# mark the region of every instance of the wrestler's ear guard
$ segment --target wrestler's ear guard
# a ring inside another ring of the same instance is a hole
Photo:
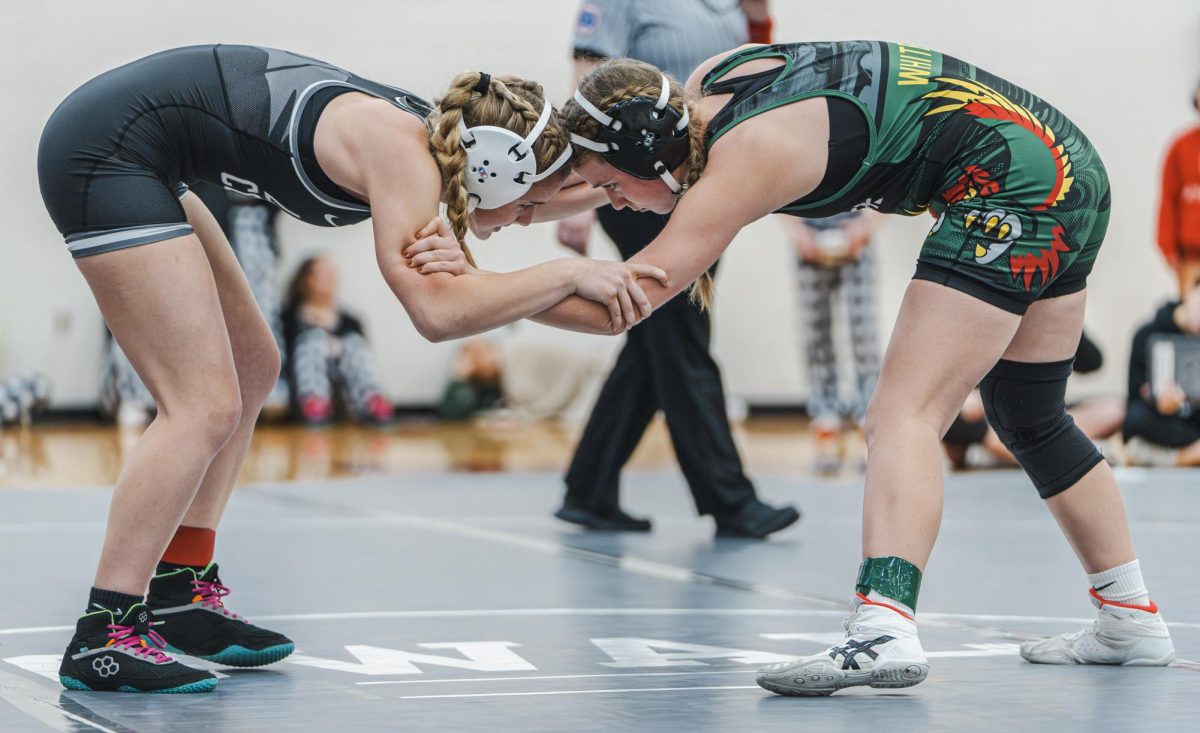
[[[547,125],[553,113],[553,106],[545,100],[541,114],[532,130],[524,137],[506,128],[485,125],[468,127],[460,118],[459,125],[461,144],[467,154],[467,176],[466,185],[469,199],[468,210],[500,208],[520,198],[536,183],[549,177],[569,161],[573,150],[568,146],[545,170],[538,172],[533,146]],[[491,77],[481,73],[482,93],[486,93],[486,81]]]
[[[600,128],[595,141],[572,132],[572,143],[601,154],[613,167],[641,179],[661,178],[675,194],[683,193],[684,188],[670,172],[686,160],[689,152],[688,111],[685,104],[682,113],[669,105],[670,81],[662,74],[660,94],[657,99],[641,96],[623,100],[604,112],[593,104],[576,88],[573,99],[599,124]]]

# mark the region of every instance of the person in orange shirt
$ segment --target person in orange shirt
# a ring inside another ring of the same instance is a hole
[[[1181,298],[1200,275],[1200,125],[1196,125],[1176,138],[1169,147],[1163,166],[1157,239],[1164,256],[1177,277]],[[1200,112],[1200,87],[1198,87],[1192,102]]]

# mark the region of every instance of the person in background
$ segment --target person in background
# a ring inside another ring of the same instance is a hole
[[[291,390],[293,411],[302,420],[311,425],[325,424],[334,416],[335,385],[341,388],[341,400],[351,417],[383,424],[392,421],[393,405],[383,394],[374,357],[360,321],[339,307],[337,300],[337,268],[328,257],[309,257],[300,265],[289,286],[287,302],[282,316],[287,358],[286,363]]]
[[[498,407],[502,402],[500,354],[490,340],[475,337],[464,342],[460,348],[453,363],[451,376],[437,405],[438,416],[443,420],[456,421],[466,420],[483,411]]]
[[[661,408],[680,464],[700,514],[714,516],[718,536],[763,538],[796,522],[800,514],[790,506],[774,507],[759,500],[744,470],[729,426],[720,371],[709,351],[711,327],[708,314],[681,294],[628,334],[625,344],[599,395],[565,477],[566,495],[556,517],[597,531],[650,531],[651,521],[626,514],[619,505],[619,475],[654,416]],[[765,0],[740,4],[732,0],[592,0],[581,4],[573,42],[576,84],[606,58],[628,56],[654,63],[679,79],[686,79],[698,64],[713,54],[746,42],[752,29],[765,43],[771,26]],[[558,241],[581,254],[586,253],[590,230],[596,218],[626,260],[636,254],[665,228],[669,216],[606,206],[560,222]]]
[[[1200,124],[1194,126],[1177,136],[1168,148],[1162,170],[1157,237],[1159,248],[1176,277],[1181,298],[1188,286],[1194,284],[1200,274]],[[1192,105],[1200,112],[1200,85],[1192,95]]]
[[[1189,396],[1172,377],[1155,384],[1154,367],[1151,351],[1154,337],[1176,337],[1182,339],[1177,348],[1191,344],[1191,348],[1200,349],[1200,283],[1194,283],[1183,299],[1170,302],[1160,307],[1151,321],[1140,328],[1134,336],[1130,357],[1127,412],[1123,427],[1126,455],[1130,463],[1135,465],[1200,466],[1200,399],[1194,394]]]
[[[977,388],[970,395],[941,441],[954,469],[995,467],[999,465],[1020,466],[1014,456],[986,421],[982,398]],[[1073,402],[1068,408],[1068,414],[1087,437],[1097,443],[1098,450],[1104,448],[1100,442],[1112,437],[1120,430],[1126,413],[1124,401],[1120,397],[1096,396]],[[1073,361],[1073,374],[1086,374],[1098,371],[1103,363],[1103,355],[1099,348],[1084,332]]]
[[[869,245],[880,216],[872,211],[860,211],[822,219],[780,217],[798,256],[797,280],[801,315],[805,333],[805,353],[809,390],[807,407],[814,444],[814,471],[824,475],[837,473],[841,468],[843,457],[842,430],[846,420],[861,429],[871,395],[878,377],[881,359],[877,323],[875,289],[875,257]],[[834,301],[843,295],[854,367],[854,393],[844,402],[840,396],[836,350],[833,332]]]

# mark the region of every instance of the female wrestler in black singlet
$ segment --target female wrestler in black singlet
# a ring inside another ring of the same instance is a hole
[[[89,604],[62,662],[61,681],[71,689],[171,692],[210,691],[216,677],[175,662],[164,650],[178,651],[237,666],[256,666],[278,661],[294,649],[287,637],[248,624],[223,607],[225,593],[210,558],[215,530],[245,455],[257,414],[277,378],[280,356],[222,231],[204,205],[181,184],[204,180],[268,201],[307,223],[336,227],[372,218],[379,269],[421,334],[431,340],[459,337],[528,317],[576,294],[610,307],[608,330],[621,331],[651,310],[636,277],[665,277],[657,267],[563,259],[511,274],[450,276],[470,256],[458,247],[469,226],[484,236],[511,222],[529,224],[536,206],[560,190],[568,172],[569,145],[563,125],[535,83],[471,72],[458,76],[435,108],[404,89],[374,83],[321,61],[275,49],[217,45],[168,50],[105,73],[70,94],[48,121],[39,147],[38,170],[44,202],[87,281],[112,332],[156,399],[158,414],[128,458],[113,496],[106,538]],[[183,536],[207,538],[207,555],[196,563],[155,564]],[[436,217],[440,200],[446,202],[451,228]],[[411,268],[406,253],[424,258]]]

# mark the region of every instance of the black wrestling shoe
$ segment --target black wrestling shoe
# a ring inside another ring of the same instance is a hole
[[[618,508],[603,512],[599,512],[576,505],[570,504],[565,504],[562,508],[557,511],[554,516],[564,521],[580,525],[588,529],[596,531],[619,532],[649,532],[653,528],[650,520],[633,517]]]
[[[731,514],[717,519],[716,538],[743,538],[762,539],[773,533],[790,526],[799,520],[801,514],[791,506],[777,508],[755,499],[747,503]]]
[[[294,643],[285,636],[256,626],[224,607],[223,598],[231,591],[220,583],[217,564],[211,563],[202,570],[187,566],[157,574],[151,581],[146,601],[153,613],[157,632],[166,642],[165,650],[235,667],[255,667],[275,663],[294,652]]]
[[[192,668],[177,662],[160,648],[165,643],[150,628],[150,613],[146,605],[139,603],[120,616],[110,610],[99,610],[87,613],[77,621],[76,632],[64,654],[59,673],[60,683],[69,690],[156,693],[187,693],[210,692],[216,688],[218,679],[209,672]]]

